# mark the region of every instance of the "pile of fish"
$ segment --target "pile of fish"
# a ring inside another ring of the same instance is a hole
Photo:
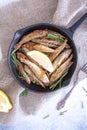
[[[18,72],[18,73],[22,78],[24,80],[29,84],[32,82],[33,83],[41,86],[45,88],[48,86],[50,86],[58,81],[62,76],[65,72],[66,70],[70,70],[69,69],[73,63],[72,59],[73,57],[72,50],[68,43],[66,38],[60,34],[54,31],[48,30],[49,29],[45,29],[43,30],[36,30],[24,36],[20,41],[20,42],[15,45],[12,53],[13,59],[14,61],[12,62],[16,63],[16,68]],[[14,59],[14,55],[15,53],[15,57]]]

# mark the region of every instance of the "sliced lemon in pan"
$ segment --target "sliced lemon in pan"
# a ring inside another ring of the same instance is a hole
[[[8,113],[12,108],[12,104],[9,98],[5,92],[1,90],[0,91],[0,112],[4,112]]]
[[[41,52],[34,50],[27,53],[28,57],[29,56],[40,65],[43,66],[41,67],[48,71],[51,72],[55,71],[54,70],[52,63],[48,56]]]

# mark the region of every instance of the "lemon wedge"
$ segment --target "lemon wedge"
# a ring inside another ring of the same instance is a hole
[[[11,108],[12,110],[12,104],[9,98],[5,92],[1,90],[0,91],[0,112],[4,112],[8,113],[10,110]]]
[[[48,56],[41,52],[34,50],[32,51],[27,52],[28,57],[29,56],[40,65],[41,65],[41,67],[50,72],[53,72],[54,70],[52,63]]]

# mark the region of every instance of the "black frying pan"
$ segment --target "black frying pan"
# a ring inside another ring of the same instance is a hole
[[[48,88],[45,89],[40,86],[33,84],[32,83],[29,85],[24,81],[19,78],[18,75],[18,74],[11,60],[11,54],[14,48],[14,45],[20,41],[23,36],[29,33],[30,33],[35,30],[42,29],[47,29],[55,31],[61,34],[67,38],[68,39],[68,43],[71,47],[74,55],[73,60],[74,63],[69,70],[68,74],[67,75],[64,79],[62,85],[63,86],[64,86],[68,85],[75,70],[77,63],[77,53],[75,45],[73,41],[73,34],[74,32],[77,28],[87,17],[87,12],[83,17],[78,20],[74,25],[67,29],[60,27],[59,26],[47,23],[41,23],[26,27],[26,28],[21,29],[17,31],[16,32],[9,48],[8,53],[8,62],[10,70],[13,74],[13,75],[21,85],[22,86],[26,88],[28,88],[35,91],[42,91],[40,92],[53,91]],[[55,88],[58,89],[58,87]]]

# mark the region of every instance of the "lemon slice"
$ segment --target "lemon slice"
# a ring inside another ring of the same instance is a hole
[[[43,66],[41,67],[48,71],[51,72],[55,71],[54,70],[51,60],[48,58],[48,56],[41,52],[34,50],[33,51],[27,52],[28,57],[29,56],[34,60],[40,65]]]
[[[12,103],[11,103],[9,98],[5,92],[1,90],[0,91],[0,112],[7,112],[8,113],[11,108],[12,110]]]

